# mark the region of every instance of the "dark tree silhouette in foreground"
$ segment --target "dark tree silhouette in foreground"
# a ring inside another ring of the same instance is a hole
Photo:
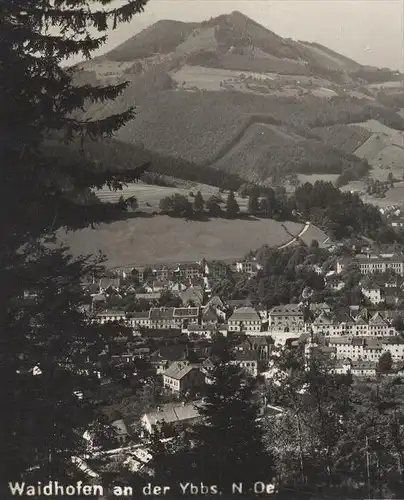
[[[1,343],[0,348],[0,375],[3,387],[1,428],[3,433],[3,476],[1,498],[9,498],[6,481],[23,480],[30,482],[52,478],[68,482],[77,471],[71,460],[82,452],[82,434],[94,420],[93,408],[84,394],[92,393],[97,385],[94,362],[103,346],[95,330],[80,309],[86,302],[80,283],[85,275],[100,275],[99,260],[73,259],[65,248],[52,244],[56,230],[62,227],[78,228],[110,219],[123,207],[91,202],[90,189],[106,185],[113,189],[121,188],[122,182],[135,180],[145,168],[117,172],[113,167],[101,169],[86,157],[86,143],[110,136],[135,116],[135,108],[97,120],[87,120],[81,113],[89,103],[105,103],[118,97],[126,87],[126,83],[103,86],[74,83],[74,69],[61,65],[72,56],[88,57],[106,42],[106,33],[144,10],[146,0],[128,0],[118,6],[111,0],[80,0],[34,1],[0,0],[1,99],[0,108],[0,196],[2,207],[0,214],[0,296]],[[47,147],[59,143],[80,145],[80,155],[58,155],[58,149]]]

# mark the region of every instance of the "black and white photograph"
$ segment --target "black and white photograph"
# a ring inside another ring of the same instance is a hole
[[[404,499],[404,0],[0,0],[0,429],[0,500],[29,499],[122,500],[383,500]]]

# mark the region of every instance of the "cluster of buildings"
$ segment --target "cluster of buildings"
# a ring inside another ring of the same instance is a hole
[[[404,217],[403,208],[397,205],[389,205],[391,206],[384,207],[379,209],[381,213],[390,224],[394,228],[400,228],[404,227]]]
[[[207,276],[213,279],[219,279],[227,276],[230,271],[251,274],[255,273],[260,267],[259,263],[253,259],[247,259],[232,261],[214,260],[208,261],[203,259],[199,262],[194,262],[174,264],[165,264],[150,266],[139,266],[132,268],[130,272],[137,274],[141,282],[145,281],[150,276],[157,280],[163,282],[175,279],[186,279],[202,278]],[[124,273],[126,272],[123,268],[121,271]]]
[[[133,332],[134,338],[170,342],[182,340],[186,343],[201,346],[204,341],[208,344],[216,332],[232,339],[240,339],[241,343],[236,352],[236,359],[239,365],[251,375],[255,376],[266,371],[265,359],[269,357],[271,345],[295,341],[305,341],[309,332],[322,339],[321,343],[326,349],[332,359],[339,360],[348,359],[352,361],[370,361],[376,364],[383,352],[390,351],[395,362],[404,361],[404,342],[398,328],[398,320],[404,317],[404,310],[373,310],[360,306],[351,306],[342,311],[335,312],[325,303],[310,303],[306,302],[276,306],[268,309],[251,307],[243,301],[231,301],[229,305],[215,295],[200,307],[152,307],[150,310],[138,313],[126,313],[118,311],[100,313],[93,319],[101,324],[117,321],[121,321]],[[205,383],[203,364],[208,358],[208,351],[198,354],[199,366],[189,362],[185,348],[177,349],[160,348],[154,352],[138,350],[143,348],[135,343],[137,349],[121,352],[121,358],[130,359],[143,354],[150,357],[158,373],[162,374],[165,387],[170,391],[180,393]]]
[[[158,376],[164,392],[170,400],[144,414],[140,420],[141,435],[147,439],[157,423],[164,422],[177,431],[197,421],[200,417],[198,406],[202,399],[206,385],[210,383],[214,360],[212,349],[212,339],[217,332],[228,338],[233,352],[232,363],[248,376],[270,378],[272,353],[277,345],[303,346],[306,365],[312,357],[318,354],[329,359],[336,374],[351,373],[354,377],[376,378],[380,357],[389,352],[393,361],[389,376],[404,376],[404,343],[398,319],[404,318],[404,309],[400,310],[401,294],[404,290],[404,256],[388,251],[376,255],[370,253],[337,260],[334,270],[327,273],[319,266],[313,266],[314,271],[323,277],[326,288],[337,291],[344,287],[343,273],[354,263],[363,275],[360,287],[370,306],[351,306],[335,312],[327,303],[317,303],[302,295],[301,302],[270,307],[254,306],[246,300],[227,300],[212,293],[212,284],[228,277],[229,272],[254,276],[261,267],[254,259],[231,263],[219,261],[194,263],[169,266],[136,267],[131,273],[137,283],[126,280],[126,271],[122,270],[120,277],[86,285],[94,303],[102,304],[100,308],[90,310],[91,320],[107,330],[109,325],[119,322],[127,333],[108,337],[104,351],[100,356],[100,377],[104,378],[111,364],[121,366],[130,365],[138,358],[147,360],[153,370],[153,377]],[[122,297],[133,292],[136,301],[144,300],[147,305],[140,310],[133,310],[102,307],[103,300],[111,296]],[[127,465],[130,470],[147,469],[147,464],[151,457],[145,446],[131,446]],[[133,442],[132,423],[124,418],[116,418],[113,423],[121,448]],[[166,289],[179,300],[176,306],[160,306],[159,300]],[[388,270],[393,270],[391,279],[379,281],[379,275]],[[283,409],[272,407],[271,414],[279,415]],[[262,400],[264,412],[270,407]]]

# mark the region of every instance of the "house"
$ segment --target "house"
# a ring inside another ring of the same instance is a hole
[[[173,273],[173,268],[166,265],[161,265],[155,269],[155,277],[162,282],[166,282]]]
[[[236,272],[248,274],[254,274],[259,270],[261,266],[257,262],[256,260],[245,260],[243,261],[236,261],[234,264],[234,268]]]
[[[404,340],[400,337],[383,338],[377,337],[334,337],[329,340],[329,345],[336,349],[338,359],[349,359],[352,361],[361,360],[377,362],[383,353],[390,351],[394,362],[401,362],[404,358]]]
[[[209,307],[204,309],[201,316],[201,324],[202,326],[211,325],[215,325],[219,322],[219,317],[216,311],[213,307]]]
[[[269,325],[271,329],[277,329],[285,331],[298,330],[303,329],[304,325],[304,315],[302,306],[299,304],[287,304],[273,307],[269,312]]]
[[[339,291],[343,289],[345,287],[345,283],[341,278],[341,277],[335,274],[331,275],[326,275],[325,278],[325,286],[335,291]]]
[[[394,310],[379,310],[380,315],[390,324],[395,320],[399,318],[404,318],[404,310],[402,309],[396,309]]]
[[[377,363],[373,361],[365,361],[361,360],[357,361],[342,360],[338,360],[333,367],[332,372],[339,374],[347,374],[349,373],[353,376],[359,378],[375,378],[377,373]]]
[[[383,352],[389,351],[391,354],[394,362],[402,362],[404,359],[404,339],[401,337],[392,337],[383,339]]]
[[[352,335],[353,330],[355,326],[355,322],[345,310],[340,310],[335,312],[333,316],[334,318],[334,325],[335,327],[341,335]]]
[[[133,312],[128,315],[129,319],[129,323],[131,327],[136,329],[140,327],[150,328],[150,310],[146,310],[148,311]]]
[[[268,359],[271,353],[274,343],[273,339],[269,336],[248,336],[245,341],[242,345],[243,350],[249,350],[258,352],[259,359]]]
[[[384,302],[389,306],[394,306],[400,304],[404,302],[404,291],[401,286],[393,286],[390,284],[386,283],[384,286]]]
[[[181,308],[167,307],[169,308],[162,307],[158,308],[150,308],[149,320],[146,326],[150,328],[162,329],[177,328],[182,328],[185,324],[192,323],[197,323],[199,318],[199,307],[185,307]]]
[[[177,328],[181,328],[181,322],[176,321],[174,318],[174,307],[161,307],[159,308],[154,308],[150,309],[150,328],[162,329]]]
[[[199,278],[203,277],[204,273],[204,267],[197,263],[185,263],[180,265],[174,270],[174,274],[180,277],[188,280],[191,279]]]
[[[321,333],[326,336],[331,336],[339,334],[339,327],[336,322],[332,313],[324,311],[312,322],[313,333],[318,334],[316,333]]]
[[[218,279],[223,278],[227,276],[229,271],[229,267],[228,264],[223,261],[219,261],[213,260],[215,261],[209,261],[205,263],[204,271],[206,275],[213,279]]]
[[[382,316],[380,312],[376,312],[369,320],[369,334],[372,336],[393,336],[397,335],[396,330],[392,327],[390,327],[388,323]]]
[[[219,310],[223,311],[225,307],[223,302],[220,297],[216,296],[212,296],[214,297],[211,297],[207,303],[206,302],[205,308],[212,308],[215,310]]]
[[[173,363],[178,361],[185,362],[187,358],[188,354],[188,346],[179,344],[175,344],[170,346],[163,346],[151,354],[150,361],[155,368],[158,374],[164,373]]]
[[[336,361],[330,371],[330,372],[334,374],[345,375],[349,373],[350,373],[351,367],[351,363],[349,360],[345,359],[343,360],[336,360]]]
[[[192,402],[187,404],[174,404],[170,403],[159,407],[154,411],[144,414],[141,420],[142,429],[150,435],[154,432],[154,426],[158,426],[166,423],[172,429],[178,431],[196,423],[201,419],[198,407],[200,403],[196,402]]]
[[[244,351],[246,350],[239,350],[235,352],[235,359],[231,361],[231,364],[237,365],[245,371],[249,375],[253,377],[258,377],[258,371],[259,353],[254,350]]]
[[[247,332],[261,331],[262,320],[256,311],[251,307],[242,307],[235,310],[228,320],[229,331],[235,331],[249,333]]]
[[[323,312],[327,313],[331,313],[331,309],[329,305],[325,302],[319,303],[312,302],[314,303],[310,303],[309,308],[310,312],[316,317],[322,313]]]
[[[354,377],[363,378],[375,378],[377,373],[377,363],[370,361],[357,361],[351,363],[350,372]]]
[[[213,324],[207,324],[203,325],[190,325],[182,330],[185,334],[187,334],[189,338],[195,338],[197,337],[202,338],[211,339],[214,334],[218,331],[217,326]]]
[[[368,284],[362,286],[361,289],[362,294],[373,304],[376,305],[380,304],[384,300],[381,287],[377,285]]]
[[[366,321],[364,317],[360,316],[358,316],[355,320],[354,326],[352,329],[352,335],[361,336],[366,336],[370,334],[369,331],[369,326],[367,321]]]
[[[357,318],[362,318],[365,320],[369,319],[368,318],[368,312],[367,308],[360,305],[350,305],[349,307],[348,305],[349,315],[355,320],[359,319]]]
[[[117,419],[117,420],[112,421],[111,426],[114,432],[115,437],[120,444],[124,444],[128,441],[129,437],[129,435],[127,427],[123,419]]]
[[[168,281],[168,289],[174,293],[179,294],[179,293],[184,291],[187,289],[187,285],[186,285],[179,281]]]
[[[186,361],[178,361],[171,364],[163,374],[163,384],[165,388],[177,393],[181,393],[189,389],[194,389],[204,385],[205,378],[199,368]]]
[[[146,301],[157,303],[158,301],[161,297],[161,292],[145,292],[139,293],[137,292],[135,296],[136,300],[148,300]]]
[[[99,288],[101,293],[105,293],[107,295],[114,295],[119,294],[120,286],[120,278],[102,278],[99,282]]]
[[[147,339],[158,341],[178,340],[185,337],[181,329],[169,328],[158,329],[156,328],[148,328],[143,330],[141,334],[142,338]]]
[[[215,365],[214,359],[211,357],[207,357],[203,362],[201,366],[201,370],[205,375],[209,375],[212,371],[214,369]]]

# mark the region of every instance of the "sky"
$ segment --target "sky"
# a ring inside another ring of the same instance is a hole
[[[150,0],[143,13],[136,16],[131,23],[119,26],[117,30],[110,32],[107,44],[96,55],[100,55],[115,47],[148,26],[162,19],[170,19],[182,21],[200,21],[236,10],[240,11],[281,36],[301,40],[320,43],[361,63],[404,71],[404,0]]]

